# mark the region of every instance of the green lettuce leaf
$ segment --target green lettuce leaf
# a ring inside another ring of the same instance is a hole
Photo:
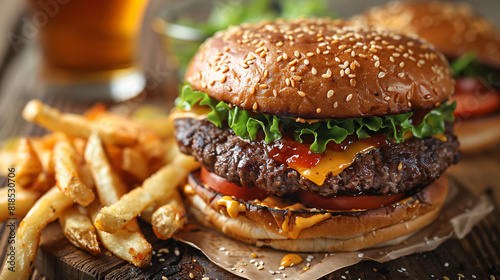
[[[303,144],[305,134],[314,139],[309,149],[315,152],[323,152],[330,141],[341,143],[349,135],[355,134],[360,139],[368,138],[374,133],[382,133],[397,143],[403,142],[405,132],[411,132],[416,137],[421,138],[443,133],[445,129],[445,121],[453,122],[453,112],[457,106],[454,101],[451,105],[447,102],[438,107],[433,109],[423,117],[421,123],[417,124],[412,123],[411,117],[413,112],[405,113],[383,117],[374,117],[339,119],[334,119],[309,123],[301,123],[292,118],[258,114],[243,110],[238,107],[229,105],[221,101],[219,102],[202,92],[194,90],[188,85],[184,85],[180,95],[176,102],[177,106],[187,111],[191,110],[194,105],[198,104],[210,107],[211,111],[206,118],[218,127],[226,124],[239,136],[245,139],[256,140],[259,132],[263,131],[266,143],[282,138],[281,131],[292,131],[295,140]]]

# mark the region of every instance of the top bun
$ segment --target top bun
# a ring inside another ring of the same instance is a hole
[[[194,89],[205,92],[211,97],[237,106],[243,109],[266,114],[314,119],[378,116],[397,114],[413,110],[434,108],[449,99],[453,92],[453,82],[447,60],[430,45],[415,37],[410,37],[375,27],[350,26],[344,21],[335,21],[328,19],[297,19],[272,22],[265,21],[255,24],[246,24],[219,32],[204,43],[189,65],[186,74],[186,79]]]
[[[383,6],[376,7],[359,16],[354,17],[353,21],[367,25],[378,25],[404,33],[414,33],[425,39],[450,58],[457,58],[470,51],[475,51],[478,55],[479,60],[483,63],[500,69],[500,35],[492,23],[475,13],[467,3],[434,2],[392,2]]]

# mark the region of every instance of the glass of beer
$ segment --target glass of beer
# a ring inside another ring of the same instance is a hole
[[[111,98],[125,99],[131,97],[141,91],[144,86],[145,80],[137,64],[137,57],[142,19],[148,0],[28,0],[34,17],[47,17],[45,21],[39,20],[40,43],[43,54],[43,73],[48,84],[60,89],[75,91],[81,90],[82,94],[89,95],[102,95],[102,99]]]

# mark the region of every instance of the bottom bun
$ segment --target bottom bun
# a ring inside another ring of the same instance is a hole
[[[323,211],[299,206],[299,210],[287,210],[283,208],[267,207],[258,201],[249,202],[236,199],[231,201],[239,207],[237,217],[233,211],[232,216],[228,213],[225,205],[219,205],[222,194],[206,188],[200,184],[198,173],[190,173],[189,182],[183,190],[191,212],[197,220],[206,226],[217,230],[230,237],[241,241],[259,246],[267,246],[277,249],[299,252],[316,252],[353,251],[375,246],[408,235],[429,224],[437,217],[448,192],[448,180],[445,175],[413,196],[388,206],[370,210],[336,211]],[[292,208],[297,209],[297,203]]]
[[[500,143],[500,114],[490,116],[483,118],[463,120],[455,123],[455,133],[458,138],[460,145],[460,149],[466,154],[474,154],[498,146]]]

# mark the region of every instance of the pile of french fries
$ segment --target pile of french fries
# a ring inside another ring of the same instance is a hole
[[[33,122],[52,132],[42,137],[24,137],[7,141],[0,151],[0,175],[5,176],[8,169],[15,167],[15,218],[22,219],[15,236],[16,271],[8,270],[6,261],[0,275],[0,279],[28,279],[32,271],[42,229],[48,224],[58,219],[65,236],[75,246],[95,255],[100,254],[100,243],[113,254],[139,267],[148,266],[152,257],[152,247],[142,233],[137,221],[138,216],[149,222],[158,238],[168,239],[186,224],[186,214],[177,187],[183,184],[188,173],[198,167],[194,159],[179,153],[173,138],[173,126],[166,114],[152,118],[136,117],[127,117],[109,112],[103,105],[96,105],[83,115],[64,113],[33,99],[24,108],[22,115],[26,121]],[[9,218],[14,218],[8,210],[7,188],[1,188],[0,193],[0,221],[4,222]]]

